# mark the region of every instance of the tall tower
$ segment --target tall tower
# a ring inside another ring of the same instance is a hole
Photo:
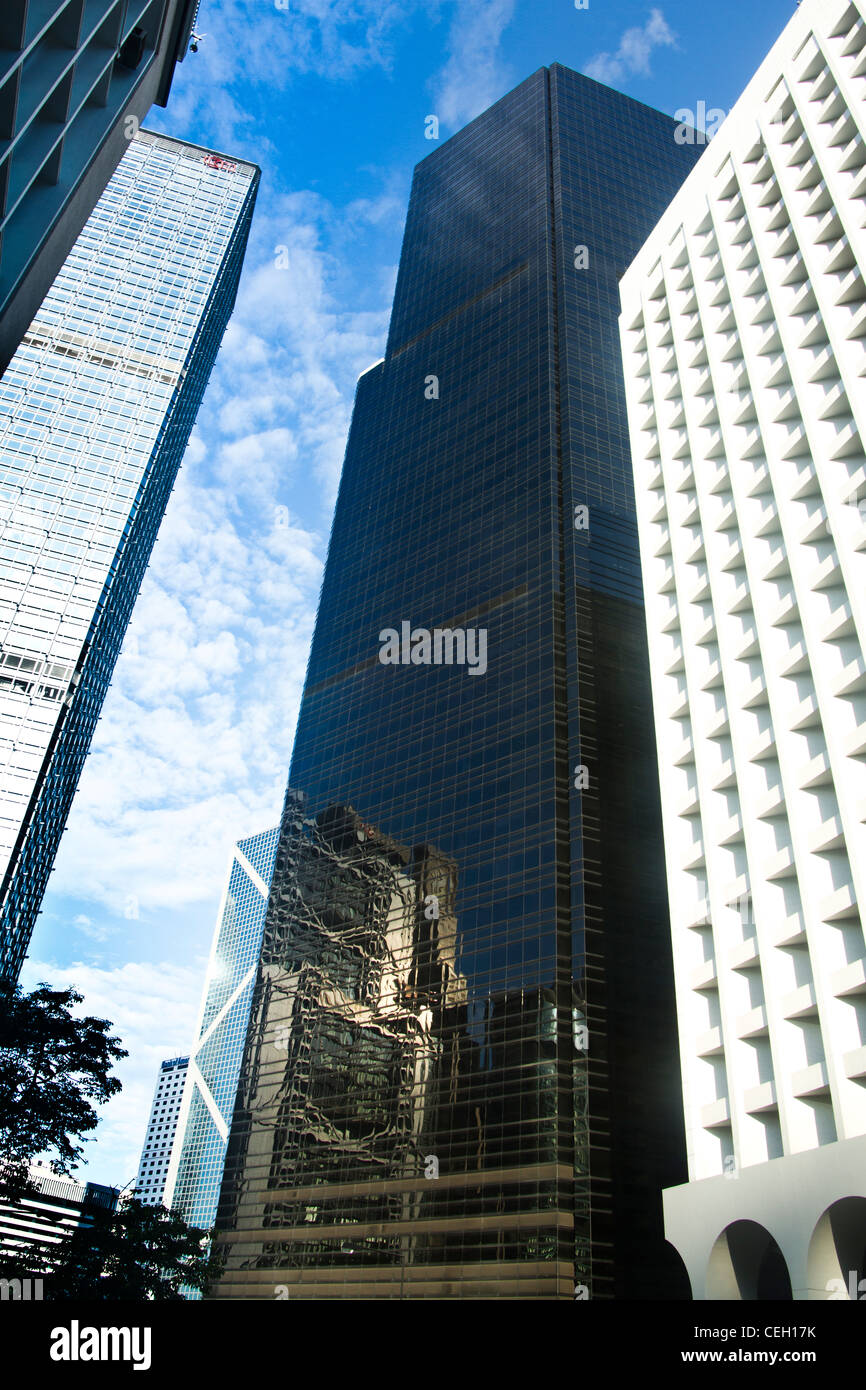
[[[128,145],[154,103],[166,105],[176,65],[186,54],[199,0],[12,0],[4,0],[0,17],[0,376],[7,365]]]
[[[173,1057],[161,1063],[139,1164],[134,1193],[145,1204],[159,1204],[163,1202],[173,1145],[175,1140],[189,1064],[189,1057]]]
[[[238,841],[235,845],[214,935],[194,1049],[190,1058],[187,1079],[177,1127],[177,1134],[165,1184],[164,1204],[178,1211],[190,1225],[209,1230],[215,1219],[229,1128],[233,1112],[254,983],[260,952],[269,888],[279,833],[278,827]]]
[[[671,969],[642,600],[617,327],[619,277],[695,160],[695,150],[676,144],[671,119],[560,66],[540,70],[416,167],[385,359],[360,377],[289,779],[308,799],[287,801],[217,1224],[228,1259],[217,1297],[576,1297],[657,1294],[664,1280],[659,1189],[683,1169]]]
[[[0,515],[0,973],[14,980],[21,966],[102,702],[183,453],[235,298],[259,177],[257,168],[172,139],[141,132],[130,146],[0,382],[0,446],[3,456]]]
[[[641,543],[671,911],[690,1181],[666,1194],[666,1231],[688,1265],[695,1298],[856,1298],[866,1292],[866,828],[866,392],[866,233],[866,28],[862,0],[805,0],[622,281],[622,335]]]

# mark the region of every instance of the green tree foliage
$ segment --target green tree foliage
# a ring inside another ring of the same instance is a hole
[[[180,1289],[183,1284],[204,1293],[221,1268],[219,1257],[208,1248],[210,1232],[188,1226],[177,1213],[131,1198],[114,1211],[95,1206],[89,1210],[88,1223],[71,1231],[49,1252],[32,1247],[13,1256],[0,1256],[0,1278],[42,1277],[45,1300],[183,1301]]]
[[[109,1074],[113,1063],[128,1055],[111,1033],[112,1023],[94,1016],[74,1017],[70,1010],[84,999],[74,988],[55,990],[43,983],[28,995],[9,983],[0,983],[0,1191],[10,1194],[22,1187],[30,1159],[47,1153],[57,1171],[68,1175],[84,1153],[81,1137],[96,1128],[99,1119],[95,1109],[122,1088],[119,1079]]]

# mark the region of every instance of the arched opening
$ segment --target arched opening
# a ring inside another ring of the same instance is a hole
[[[663,1291],[659,1296],[665,1299],[681,1301],[693,1301],[691,1283],[685,1263],[676,1248],[667,1239],[663,1246],[660,1263]]]
[[[717,1238],[710,1256],[707,1278],[707,1298],[725,1301],[791,1301],[793,1296],[790,1278],[785,1260],[779,1245],[769,1231],[758,1223],[748,1220],[732,1222]]]
[[[828,1207],[817,1222],[810,1242],[807,1266],[807,1275],[810,1299],[866,1300],[866,1197],[850,1196],[838,1200]]]

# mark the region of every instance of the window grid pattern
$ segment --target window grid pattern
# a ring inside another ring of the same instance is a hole
[[[202,1001],[201,1014],[178,1125],[177,1138],[165,1186],[165,1202],[195,1226],[209,1230],[215,1220],[229,1128],[231,1122],[262,939],[269,887],[279,836],[279,827],[238,842],[233,855],[225,892],[218,918]]]
[[[150,1113],[135,1186],[135,1196],[144,1203],[154,1205],[162,1203],[174,1140],[177,1131],[189,1061],[185,1056],[162,1061]]]
[[[133,105],[143,119],[142,100],[148,107],[154,93],[164,105],[179,46],[178,0],[27,0],[4,0],[0,22],[0,318],[13,302],[48,237],[64,215],[75,217],[75,196],[94,161]],[[14,347],[3,340],[4,367]]]
[[[290,773],[307,810],[287,803],[216,1227],[228,1259],[217,1297],[382,1297],[573,1297],[576,1283],[600,1298],[656,1282],[661,1186],[685,1175],[679,1156],[672,988],[650,705],[616,332],[617,280],[695,158],[673,142],[673,122],[582,76],[544,68],[429,156],[415,171],[386,358],[360,377]],[[487,631],[488,669],[475,679],[460,667],[380,664],[378,633],[401,622]],[[577,565],[569,503],[588,500],[599,524]],[[600,793],[582,809],[571,771],[586,746]],[[574,268],[574,242],[590,243],[592,270]],[[580,605],[580,656],[568,649]]]
[[[253,165],[213,168],[208,152],[142,131],[132,143],[0,383],[0,822],[2,969],[17,975],[104,694],[236,292],[258,179]]]
[[[621,323],[644,577],[668,867],[690,1176],[700,1179],[866,1133],[866,830],[866,456],[866,282],[866,26],[859,4],[827,6],[812,32],[784,54],[780,73],[757,107],[733,115],[623,281]]]

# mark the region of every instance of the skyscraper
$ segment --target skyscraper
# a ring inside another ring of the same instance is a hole
[[[208,1229],[213,1225],[222,1177],[226,1144],[234,1106],[254,982],[260,953],[267,900],[279,832],[277,827],[236,843],[215,930],[194,1047],[190,1060],[173,1152],[165,1184],[164,1202],[196,1227]]]
[[[0,974],[17,977],[103,699],[163,513],[234,301],[259,179],[258,168],[185,143],[143,132],[133,141],[0,383],[0,510]]]
[[[617,325],[619,277],[694,161],[695,149],[677,144],[671,119],[558,65],[535,74],[416,167],[385,358],[360,378],[289,779],[307,800],[287,799],[216,1228],[228,1259],[217,1297],[591,1297],[658,1295],[665,1279],[659,1189],[683,1170],[671,970],[643,614]]]
[[[38,0],[4,0],[0,17],[0,370],[2,374],[133,136],[143,123],[153,102],[165,107],[177,62],[184,60],[199,0]]]
[[[189,1063],[189,1057],[176,1057],[162,1061],[148,1122],[135,1185],[135,1195],[145,1204],[159,1204],[163,1202],[170,1159],[175,1138]]]
[[[623,280],[621,321],[641,544],[669,882],[690,1180],[665,1194],[666,1230],[688,1266],[695,1298],[858,1298],[866,1291],[866,829],[866,393],[866,242],[863,213],[866,190],[866,27],[862,0],[804,0]]]

